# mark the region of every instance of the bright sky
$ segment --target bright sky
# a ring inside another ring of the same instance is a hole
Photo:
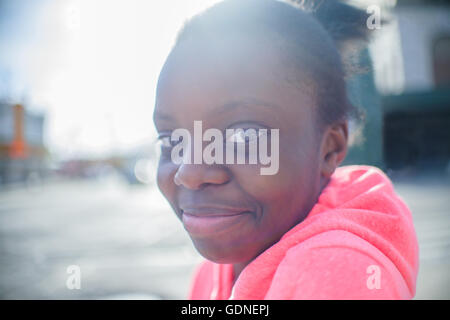
[[[157,77],[177,31],[185,19],[219,0],[63,0],[54,1],[42,0],[36,5],[37,1],[21,0],[23,4],[10,0],[13,15],[0,22],[0,73],[9,73],[9,91],[13,97],[21,99],[25,94],[31,108],[44,111],[47,117],[46,134],[46,145],[63,158],[75,155],[104,155],[112,152],[128,150],[151,141],[155,138],[152,117]]]
[[[220,0],[0,0],[0,98],[6,90],[15,101],[25,100],[28,107],[46,113],[45,143],[53,153],[64,158],[75,156],[103,156],[118,152],[133,150],[154,140],[156,136],[152,121],[157,77],[178,30],[187,18]],[[378,45],[374,45],[373,55],[375,70],[393,70],[402,65],[394,55],[400,50],[385,50],[401,43],[394,32],[384,32],[388,37],[381,38]],[[392,8],[396,0],[353,0],[363,8],[370,3],[382,4]],[[381,85],[394,78],[391,71],[388,77],[377,79]]]

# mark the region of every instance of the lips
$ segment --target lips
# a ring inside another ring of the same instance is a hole
[[[250,218],[252,213],[251,209],[247,208],[224,206],[181,206],[182,214],[182,221],[185,228],[191,235],[198,236],[205,236],[215,234],[237,227],[246,220]]]

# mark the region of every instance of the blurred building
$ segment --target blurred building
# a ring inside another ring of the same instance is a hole
[[[47,156],[47,151],[44,145],[43,140],[44,116],[39,114],[34,114],[25,109],[21,104],[0,103],[0,184],[2,184],[25,181],[33,176],[43,176],[46,170]]]
[[[402,82],[400,86],[402,91],[398,93],[392,92],[385,95],[382,100],[384,115],[384,157],[387,168],[395,169],[412,168],[418,170],[430,169],[437,170],[448,169],[450,164],[450,3],[446,1],[399,1],[394,11],[397,20],[398,30],[398,35],[401,45],[401,56],[402,64],[401,73],[398,77]]]
[[[366,119],[360,142],[350,149],[347,163],[363,163],[375,165],[396,171],[413,172],[434,170],[443,171],[450,170],[450,2],[439,0],[430,1],[410,0],[378,0],[383,19],[389,21],[374,33],[375,37],[368,51],[361,56],[361,64],[375,71],[353,77],[348,82],[351,101],[364,111]]]

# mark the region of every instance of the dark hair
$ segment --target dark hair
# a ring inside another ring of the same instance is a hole
[[[350,103],[348,98],[345,79],[352,64],[348,63],[356,51],[361,48],[360,44],[365,44],[368,37],[368,30],[366,26],[367,16],[365,12],[336,0],[308,0],[284,2],[273,0],[224,0],[190,19],[179,32],[174,48],[190,39],[205,41],[233,36],[243,37],[246,39],[267,41],[267,46],[279,46],[288,62],[302,68],[293,68],[298,72],[306,73],[314,79],[321,124],[329,124],[358,115],[357,109]]]

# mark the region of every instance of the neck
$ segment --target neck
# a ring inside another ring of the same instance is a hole
[[[232,283],[234,287],[234,285],[237,279],[242,271],[249,263],[250,262],[245,262],[247,263],[241,263],[233,264],[233,279]]]

